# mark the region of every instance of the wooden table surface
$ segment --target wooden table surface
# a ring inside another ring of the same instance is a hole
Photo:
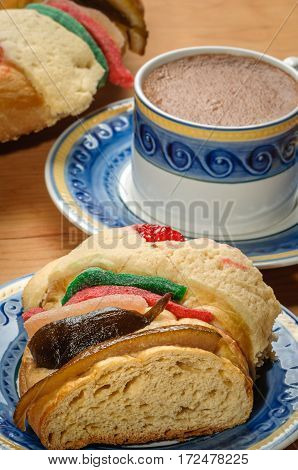
[[[85,237],[82,233],[61,216],[48,195],[44,180],[44,168],[48,151],[57,137],[73,120],[66,119],[52,128],[34,135],[27,136],[14,143],[0,144],[0,257],[1,261],[0,284],[22,275],[35,271],[49,261],[66,253]],[[176,48],[206,45],[227,45],[255,49],[275,56],[282,59],[288,56],[297,55],[297,45],[298,3],[292,0],[145,0],[146,17],[150,35],[146,55],[142,57],[127,53],[126,62],[134,73],[144,62],[157,54]],[[265,281],[272,286],[279,300],[298,315],[298,267],[290,267],[263,271]],[[100,91],[90,111],[113,101],[132,95],[132,91],[124,91],[108,85],[104,90]]]

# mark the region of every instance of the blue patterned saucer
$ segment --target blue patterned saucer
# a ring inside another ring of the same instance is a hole
[[[197,438],[192,438],[182,443],[172,441],[152,444],[137,447],[147,448],[197,450],[232,449],[278,449],[285,448],[298,438],[298,398],[297,355],[298,321],[289,310],[284,307],[275,324],[274,331],[278,339],[274,344],[277,360],[273,363],[265,364],[259,372],[260,378],[256,381],[254,393],[254,406],[252,414],[248,422],[235,428],[214,435]],[[14,425],[12,418],[18,398],[17,377],[19,365],[26,343],[26,335],[21,317],[22,309],[21,292],[31,276],[30,275],[12,281],[0,287],[0,430],[0,449],[43,449],[41,443],[31,429],[21,433]],[[101,449],[113,448],[106,446],[96,446],[88,448]]]
[[[130,165],[132,152],[133,100],[129,99],[114,103],[76,122],[63,133],[52,148],[47,161],[45,173],[47,187],[51,197],[58,208],[68,219],[85,232],[89,234],[95,233],[105,226],[112,227],[129,225],[143,222],[140,216],[128,209],[120,195],[120,181]],[[239,248],[250,257],[259,268],[272,268],[292,265],[298,263],[298,239],[297,209],[281,224],[276,233],[247,240],[234,240],[229,243]]]

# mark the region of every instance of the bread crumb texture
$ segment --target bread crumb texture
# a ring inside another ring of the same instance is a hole
[[[28,98],[34,92],[33,105],[38,96],[40,102],[38,108],[32,111],[32,120],[29,112],[26,124],[22,125],[21,118],[17,126],[12,117],[18,118],[18,114],[12,115],[12,111],[0,109],[0,137],[2,141],[17,137],[23,133],[35,131],[53,124],[58,120],[69,115],[75,116],[88,108],[97,89],[97,85],[104,72],[86,43],[78,37],[50,18],[39,14],[35,11],[23,9],[17,10],[6,10],[0,11],[0,44],[2,51],[2,59],[16,67],[23,76],[20,83],[20,78],[14,71],[5,79],[3,71],[1,75],[0,96],[0,103],[2,98],[2,88],[6,90],[8,86],[15,89],[14,103],[11,104],[18,109],[20,101],[24,101],[24,89],[21,85],[22,81],[26,85],[28,92]],[[30,111],[30,102],[25,109]]]
[[[184,439],[189,436],[209,434],[235,426],[247,420],[252,409],[252,394],[251,385],[243,373],[228,360],[218,357],[211,353],[201,350],[171,346],[147,349],[134,355],[111,358],[96,364],[84,375],[72,382],[68,382],[40,405],[37,400],[29,411],[29,422],[40,437],[43,444],[49,449],[79,448],[92,443],[127,444],[169,439]]]

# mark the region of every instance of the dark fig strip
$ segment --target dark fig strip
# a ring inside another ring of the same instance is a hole
[[[113,338],[120,337],[139,330],[149,325],[165,308],[168,302],[171,298],[171,294],[166,294],[144,315],[134,311],[111,307],[90,312],[86,314],[67,318],[52,322],[40,328],[32,337],[28,345],[37,366],[50,369],[59,369],[68,362],[75,356],[84,350],[89,347]]]
[[[74,380],[87,372],[96,363],[112,357],[131,354],[151,348],[161,346],[174,346],[203,349],[211,352],[215,352],[221,338],[221,334],[216,330],[207,328],[199,325],[176,325],[174,326],[162,327],[140,331],[130,335],[112,339],[103,343],[98,344],[85,350],[60,369],[44,379],[38,382],[23,395],[16,408],[14,415],[14,421],[17,427],[24,431],[26,426],[25,423],[28,411],[37,401],[40,407],[51,399],[63,385],[70,381]]]

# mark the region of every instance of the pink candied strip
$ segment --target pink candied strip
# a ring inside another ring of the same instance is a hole
[[[37,330],[50,323],[58,321],[63,319],[86,314],[90,312],[109,307],[128,309],[144,314],[148,306],[147,302],[143,297],[135,295],[126,295],[115,294],[102,297],[90,299],[75,304],[60,306],[45,311],[41,309],[34,309],[40,311],[33,314],[26,320],[24,325],[28,335],[29,339],[34,335]]]
[[[70,0],[48,0],[47,4],[53,7],[61,10],[67,13],[81,23],[93,37],[102,50],[107,60],[109,67],[109,79],[111,83],[126,88],[132,87],[134,78],[131,73],[124,65],[122,61],[121,51],[109,34],[98,22],[83,12],[80,7]]]
[[[153,306],[161,297],[160,295],[136,287],[128,286],[101,285],[82,289],[83,290],[77,292],[65,305],[68,305],[78,303],[88,299],[100,297],[115,293],[126,295],[130,294],[139,295],[145,299],[149,306]],[[205,309],[192,309],[171,301],[167,303],[166,309],[178,318],[193,318],[210,323],[213,321],[213,314]]]
[[[242,270],[248,270],[248,267],[240,263],[236,262],[229,258],[222,258],[221,260],[222,264],[227,265],[229,265]]]

